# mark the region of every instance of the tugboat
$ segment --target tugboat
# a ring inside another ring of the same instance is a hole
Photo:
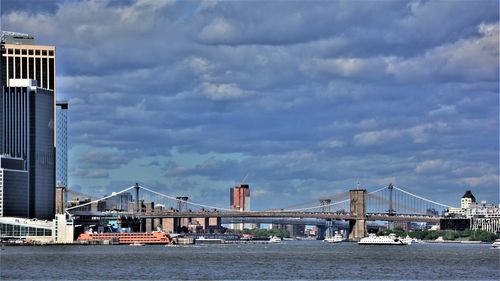
[[[358,245],[408,245],[407,241],[403,241],[396,237],[396,235],[391,233],[389,236],[377,236],[374,234],[369,234],[369,236],[361,239],[358,243]]]

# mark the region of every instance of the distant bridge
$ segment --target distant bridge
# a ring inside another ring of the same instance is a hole
[[[66,208],[66,212],[73,216],[85,217],[90,216],[124,216],[133,217],[142,222],[146,222],[146,229],[152,229],[155,225],[159,225],[170,230],[180,225],[183,221],[195,219],[200,223],[220,225],[221,219],[250,218],[255,220],[272,218],[295,219],[338,220],[349,221],[350,239],[356,240],[366,236],[367,221],[416,222],[439,222],[445,212],[450,206],[436,202],[408,192],[391,184],[368,193],[365,189],[352,189],[333,198],[321,200],[319,205],[307,206],[300,208],[293,207],[260,211],[240,211],[216,207],[187,200],[187,197],[178,197],[170,196],[137,184],[111,195],[78,205]],[[128,206],[106,211],[106,202],[114,202],[123,195],[127,195],[130,200]]]

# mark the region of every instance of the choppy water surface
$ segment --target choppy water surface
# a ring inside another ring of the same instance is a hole
[[[431,244],[416,244],[409,246],[362,246],[354,243],[328,244],[318,241],[286,241],[280,244],[215,245],[174,247],[154,246],[135,247],[125,246],[49,246],[27,247],[6,247],[0,253],[0,280],[21,279],[42,279],[46,280],[65,279],[81,280],[90,279],[96,280],[125,279],[286,279],[379,279],[407,280],[411,279],[430,280],[465,280],[499,280],[500,250],[490,249],[490,245]]]

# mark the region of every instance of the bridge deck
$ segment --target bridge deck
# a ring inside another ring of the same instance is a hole
[[[110,214],[121,215],[134,216],[142,218],[209,218],[213,217],[228,218],[295,218],[304,219],[308,218],[319,219],[346,220],[354,220],[359,218],[348,213],[318,212],[311,212],[261,211],[241,211],[227,212],[209,211],[180,212],[164,211],[162,212],[151,212],[129,213],[115,213],[103,212],[101,216],[110,216]],[[371,221],[389,221],[434,222],[438,222],[442,217],[434,216],[410,215],[398,215],[376,214],[366,214],[366,220]],[[77,212],[73,215],[86,216],[84,215],[98,216],[97,212]]]

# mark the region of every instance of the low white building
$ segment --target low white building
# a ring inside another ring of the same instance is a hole
[[[20,218],[12,217],[0,217],[0,238],[2,241],[15,240],[19,240],[30,241],[40,243],[48,243],[52,241],[52,230],[53,226],[52,221],[39,220],[35,219]]]

